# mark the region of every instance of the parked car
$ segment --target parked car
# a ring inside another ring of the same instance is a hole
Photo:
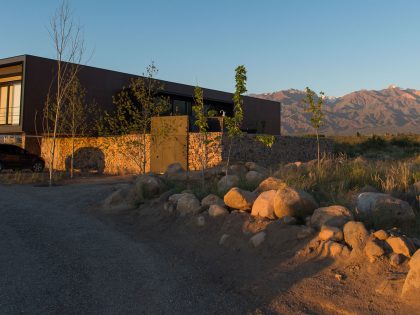
[[[0,171],[7,169],[11,169],[15,170],[20,169],[30,169],[34,172],[42,172],[45,166],[45,162],[42,158],[23,149],[18,146],[9,144],[0,144]]]

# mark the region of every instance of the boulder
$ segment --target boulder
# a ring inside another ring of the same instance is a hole
[[[290,187],[284,187],[277,190],[276,194],[274,198],[274,211],[277,217],[280,218],[287,216],[297,217],[304,218],[308,215],[311,215],[316,208],[318,208],[318,205],[312,196],[306,192],[301,190],[296,190]]]
[[[337,227],[323,226],[319,234],[319,238],[324,241],[330,241],[328,240],[335,241],[342,241],[343,239],[343,232],[338,228]]]
[[[376,239],[384,241],[389,237],[389,233],[384,230],[380,229],[382,230],[379,230],[373,233],[373,235]]]
[[[369,234],[364,225],[362,222],[353,221],[349,221],[344,225],[343,229],[344,239],[347,244],[354,250],[359,251],[363,250],[364,247],[369,236]]]
[[[159,178],[155,176],[149,175],[141,175],[136,178],[135,183],[135,190],[137,197],[137,199],[141,200],[143,199],[147,199],[159,196],[164,190],[165,186],[162,180]]]
[[[323,248],[324,252],[329,256],[333,257],[337,257],[343,255],[343,252],[346,252],[345,254],[347,255],[347,250],[348,250],[346,246],[342,244],[332,241],[328,241],[324,243]]]
[[[231,208],[236,209],[243,211],[246,211],[251,210],[253,204],[256,198],[256,196],[254,193],[235,187],[229,190],[224,197],[224,201],[227,206]]]
[[[260,194],[257,198],[253,204],[251,214],[254,216],[258,216],[271,219],[275,219],[274,210],[274,197],[277,191],[273,190],[268,190],[270,191],[265,191]]]
[[[258,184],[264,180],[265,176],[262,174],[256,171],[250,171],[246,173],[245,178],[248,183],[254,184]]]
[[[182,216],[188,215],[190,214],[194,215],[199,213],[201,209],[200,201],[198,200],[194,194],[189,193],[185,193],[177,200],[176,211]]]
[[[414,253],[415,249],[415,247],[411,240],[406,237],[402,236],[390,236],[386,241],[387,244],[391,247],[393,252],[397,254],[401,254],[407,257],[409,257]]]
[[[389,258],[389,262],[391,266],[396,267],[400,266],[406,259],[406,257],[404,255],[400,254],[392,253]]]
[[[249,162],[245,163],[245,167],[249,170],[247,171],[255,171],[266,176],[267,176],[269,172],[266,168],[259,165],[254,162]]]
[[[402,200],[393,197],[387,194],[379,193],[368,192],[358,194],[356,210],[361,219],[373,225],[378,228],[385,228],[383,229],[391,228],[395,226],[407,226],[412,224],[415,219],[415,213],[409,204]]]
[[[165,177],[169,180],[186,180],[187,178],[187,173],[184,169],[180,163],[173,163],[168,166],[166,171],[165,173]]]
[[[226,208],[218,204],[212,204],[209,208],[208,212],[210,217],[216,217],[226,215],[229,213]]]
[[[226,175],[228,176],[224,176],[218,181],[217,186],[218,191],[223,193],[227,191],[233,187],[238,186],[238,185],[240,182],[240,180],[238,176],[234,175]]]
[[[230,166],[229,165],[228,174],[229,175],[235,175],[239,177],[244,177],[248,170],[246,166],[242,164],[234,164]],[[224,166],[223,169],[224,173],[226,173],[226,166]]]
[[[279,189],[287,186],[285,182],[277,178],[273,177],[269,177],[267,178],[261,182],[256,190],[256,192],[260,193],[266,191],[273,190],[277,190]]]
[[[254,247],[257,247],[261,245],[264,241],[266,236],[266,232],[262,231],[263,232],[260,232],[251,237],[249,241]]]
[[[218,196],[213,194],[210,194],[208,195],[202,199],[201,204],[204,207],[209,207],[212,205],[216,205],[223,206],[225,205],[223,200],[219,197]]]
[[[417,300],[420,295],[420,250],[417,250],[411,259],[410,258],[409,265],[410,269],[407,276],[403,286],[402,292],[402,296],[408,298],[416,298]]]
[[[316,209],[311,217],[311,225],[319,230],[323,225],[325,225],[342,228],[344,224],[350,221],[354,220],[352,213],[346,208],[342,206],[338,205],[335,205],[327,207],[323,207]]]
[[[172,195],[168,197],[168,201],[174,203],[176,205],[179,199],[185,195],[185,193],[180,193],[176,194],[172,194]]]
[[[380,241],[378,241],[374,239],[371,239],[367,241],[365,246],[364,251],[370,262],[373,262],[377,260],[378,258],[383,256],[384,254],[385,256],[385,251],[379,242]]]
[[[102,204],[102,208],[107,211],[115,211],[129,209],[134,208],[133,189],[128,185],[125,187],[120,188],[113,192],[104,200]]]

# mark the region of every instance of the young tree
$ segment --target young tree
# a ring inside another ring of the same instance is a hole
[[[62,2],[51,19],[49,33],[55,49],[56,57],[56,72],[53,80],[51,84],[51,92],[47,97],[44,112],[44,117],[47,136],[52,139],[51,146],[49,150],[49,184],[52,185],[54,172],[54,167],[56,143],[57,134],[59,133],[60,127],[62,106],[65,99],[68,95],[72,85],[79,71],[79,66],[82,61],[84,53],[84,43],[80,26],[74,22],[67,2]]]
[[[129,87],[125,88],[112,99],[116,107],[115,112],[111,113],[105,112],[104,119],[107,126],[107,133],[114,135],[126,135],[133,134],[133,138],[140,133],[141,137],[125,143],[125,147],[139,147],[140,150],[138,154],[129,150],[125,152],[140,168],[143,175],[146,171],[147,158],[146,154],[147,148],[147,142],[146,135],[150,130],[151,118],[160,115],[169,109],[169,101],[167,97],[160,95],[164,88],[164,84],[154,78],[159,71],[153,62],[146,68],[146,74],[140,77],[131,80]]]
[[[200,136],[201,161],[202,179],[202,183],[204,187],[205,181],[205,177],[204,173],[207,166],[207,147],[208,141],[207,132],[209,127],[208,124],[208,118],[205,111],[203,95],[203,90],[198,86],[196,86],[194,92],[194,100],[195,104],[192,108],[196,118],[195,123],[199,130]]]
[[[247,73],[246,69],[244,65],[239,65],[235,70],[235,92],[233,98],[234,103],[233,116],[231,117],[225,117],[225,120],[228,133],[229,143],[228,155],[226,169],[226,175],[228,175],[228,171],[233,140],[234,138],[239,137],[243,135],[241,128],[242,123],[244,118],[242,104],[243,104],[242,95],[247,91],[246,87]]]
[[[63,105],[61,119],[62,132],[71,135],[71,147],[70,170],[70,177],[73,178],[74,172],[74,161],[75,143],[76,137],[84,134],[88,129],[88,119],[91,109],[87,104],[85,99],[86,91],[81,85],[79,79],[75,78],[70,86],[68,95],[67,95]]]
[[[322,125],[324,116],[322,109],[324,96],[324,92],[321,91],[318,95],[308,87],[306,87],[305,92],[306,92],[306,96],[303,100],[304,105],[307,107],[305,111],[311,113],[311,117],[310,119],[312,127],[316,130],[317,147],[317,153],[318,169],[320,166],[320,150],[319,133],[319,129]]]

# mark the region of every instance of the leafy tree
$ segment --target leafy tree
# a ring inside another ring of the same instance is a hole
[[[308,107],[304,110],[312,115],[310,119],[312,127],[316,130],[317,148],[317,153],[318,169],[320,166],[320,150],[319,133],[319,129],[323,123],[324,114],[322,110],[324,96],[326,95],[321,91],[318,95],[308,87],[305,88],[306,95],[302,102]]]
[[[268,148],[270,148],[271,149],[274,144],[276,139],[275,136],[271,135],[261,134],[256,136],[256,140],[258,141]]]
[[[113,97],[113,102],[115,106],[115,111],[111,113],[107,112],[104,113],[104,126],[102,128],[102,133],[116,135],[128,135],[132,134],[133,140],[124,139],[126,148],[132,148],[139,147],[139,152],[128,150],[124,151],[140,168],[142,173],[146,173],[147,156],[146,158],[147,144],[147,140],[146,136],[150,130],[151,118],[160,115],[169,109],[169,102],[168,98],[160,94],[164,88],[164,84],[154,78],[159,71],[153,62],[146,68],[146,73],[141,77],[132,79],[128,88],[124,88],[117,95]],[[136,136],[140,133],[140,137]]]
[[[200,135],[201,160],[202,168],[201,166],[202,174],[202,183],[204,187],[205,182],[205,178],[204,173],[207,166],[207,145],[209,144],[208,137],[208,118],[205,111],[203,95],[203,90],[198,86],[196,86],[194,92],[194,104],[192,108],[196,119],[194,124],[198,127]]]
[[[226,170],[226,175],[228,175],[228,171],[233,140],[234,138],[238,137],[242,137],[243,133],[241,127],[243,120],[244,115],[242,106],[243,104],[242,95],[247,91],[246,87],[247,73],[246,69],[244,65],[239,65],[235,70],[235,91],[233,97],[234,106],[233,111],[233,117],[225,117],[225,121],[227,129],[227,133],[229,140],[229,145],[227,161]]]

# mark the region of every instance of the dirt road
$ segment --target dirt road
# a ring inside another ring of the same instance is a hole
[[[249,309],[246,301],[206,277],[199,265],[185,264],[185,260],[179,260],[174,252],[150,241],[134,241],[83,211],[87,206],[104,198],[113,188],[112,182],[97,182],[54,187],[14,186],[0,186],[0,314],[28,313],[33,314],[214,314],[243,314]]]

